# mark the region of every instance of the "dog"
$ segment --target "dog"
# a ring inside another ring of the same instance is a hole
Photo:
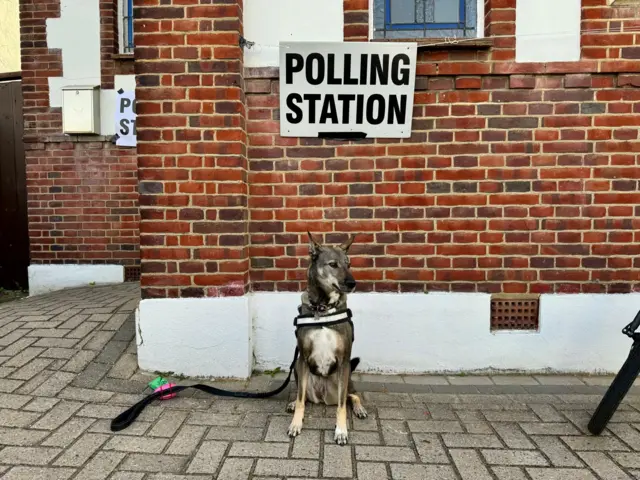
[[[334,441],[341,446],[348,442],[347,415],[347,403],[350,403],[354,414],[359,418],[367,418],[367,413],[353,385],[351,374],[359,362],[359,358],[351,359],[351,353],[354,334],[351,324],[346,322],[335,325],[316,327],[306,327],[297,331],[297,343],[300,354],[296,362],[294,371],[297,387],[296,400],[288,405],[287,411],[295,413],[287,433],[292,437],[298,436],[302,429],[306,401],[328,405],[337,405]],[[351,272],[348,251],[356,236],[352,235],[338,247],[320,245],[308,231],[310,263],[307,271],[308,282],[306,290],[302,295],[300,314],[316,314],[333,308],[344,309],[347,305],[347,294],[355,290],[356,282]]]

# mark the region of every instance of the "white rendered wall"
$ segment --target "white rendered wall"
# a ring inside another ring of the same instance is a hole
[[[279,50],[278,46],[280,41],[329,41],[342,42],[344,37],[343,29],[344,23],[343,0],[245,0],[243,8],[243,20],[244,36],[248,41],[255,42],[254,47],[244,49],[244,67],[266,67],[279,65]]]
[[[237,297],[166,299],[147,299],[140,302],[136,315],[136,340],[138,348],[138,363],[141,369],[149,371],[170,372],[186,376],[244,378],[250,377],[252,365],[252,342],[248,296]]]
[[[28,267],[29,294],[31,296],[69,288],[93,285],[115,284],[124,282],[124,267],[120,265],[97,265],[57,264],[45,265],[33,264]]]
[[[62,107],[62,88],[71,85],[101,85],[100,30],[100,23],[99,0],[61,0],[61,12],[60,17],[47,19],[47,44],[48,48],[62,49],[63,77],[49,77],[49,99],[51,107]],[[115,90],[102,90],[100,111],[101,119],[100,135],[112,135],[116,133],[115,125],[116,91],[120,88],[127,90],[135,90],[135,75],[115,75]]]
[[[580,36],[581,0],[517,0],[516,7],[516,62],[541,62],[576,61],[580,59]]]
[[[540,332],[507,332],[491,333],[489,328],[490,298],[489,294],[454,293],[404,294],[365,293],[349,295],[349,306],[354,313],[355,339],[353,355],[362,357],[358,371],[388,373],[472,372],[483,370],[537,372],[614,372],[619,369],[631,344],[621,332],[622,327],[631,321],[640,307],[640,294],[600,295],[543,295],[540,301]],[[205,376],[247,376],[252,369],[264,370],[279,367],[286,369],[290,365],[295,345],[293,322],[300,299],[300,293],[257,293],[250,296],[233,298],[146,300],[141,303],[138,323],[142,326],[143,344],[139,346],[140,366],[144,369]],[[253,352],[254,365],[247,365],[247,349]],[[201,309],[191,309],[188,302],[199,302]]]

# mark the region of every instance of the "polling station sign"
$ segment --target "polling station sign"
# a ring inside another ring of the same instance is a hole
[[[116,145],[121,146],[135,147],[137,143],[136,122],[136,106],[135,91],[125,91],[121,89],[117,91],[115,120],[116,122]]]
[[[286,137],[408,138],[411,134],[411,129],[416,67],[417,43],[343,42],[280,42],[280,135]]]

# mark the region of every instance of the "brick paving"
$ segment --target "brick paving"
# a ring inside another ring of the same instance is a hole
[[[370,415],[365,421],[350,417],[350,442],[345,448],[333,444],[334,408],[308,406],[303,433],[293,441],[285,433],[291,417],[284,410],[292,391],[270,400],[221,399],[196,392],[183,392],[179,398],[150,405],[130,428],[114,434],[108,428],[111,419],[149,392],[146,383],[156,376],[137,370],[133,315],[139,297],[137,283],[115,286],[74,289],[0,304],[0,478],[10,480],[106,479],[117,480],[227,480],[322,479],[551,480],[590,479],[614,480],[640,478],[640,391],[634,386],[605,432],[597,438],[586,433],[586,422],[612,378],[568,376],[388,376],[356,375],[357,384]],[[263,374],[245,382],[225,382],[221,385],[233,388],[266,389],[280,380]]]

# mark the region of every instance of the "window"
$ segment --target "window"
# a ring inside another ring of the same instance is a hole
[[[133,39],[133,0],[118,0],[118,15],[119,49],[121,54],[132,54],[134,46]]]
[[[443,38],[475,38],[483,35],[478,29],[478,18],[479,4],[482,12],[484,0],[373,0],[374,8],[373,16],[374,39]]]

